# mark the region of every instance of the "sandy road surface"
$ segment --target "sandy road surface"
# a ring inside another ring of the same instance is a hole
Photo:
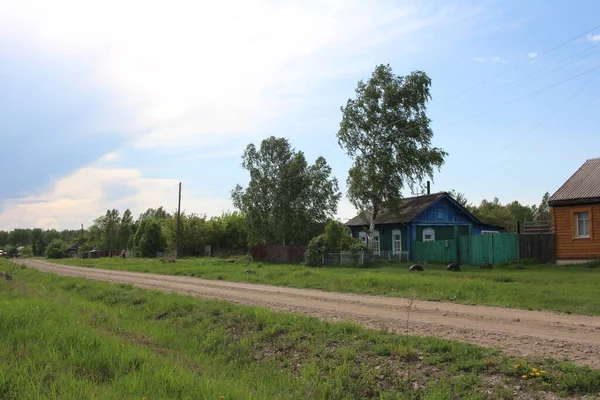
[[[600,369],[600,317],[561,314],[557,313],[420,301],[415,301],[411,312],[409,329],[411,334],[434,336],[503,349],[506,354],[541,357],[566,358],[576,363]],[[18,260],[17,262],[46,272],[135,285],[140,287],[249,305],[266,307],[276,311],[297,312],[332,321],[351,320],[369,328],[379,329],[384,327],[400,333],[406,331],[408,299],[399,298],[348,294],[234,282],[216,281],[180,276],[171,276],[60,265],[38,260]]]

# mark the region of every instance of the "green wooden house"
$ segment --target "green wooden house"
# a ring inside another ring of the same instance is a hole
[[[375,255],[387,258],[401,258],[411,260],[412,242],[449,240],[454,239],[456,228],[459,236],[470,235],[478,235],[501,232],[503,228],[484,224],[455,200],[446,191],[433,194],[404,198],[397,213],[386,210],[382,210],[376,218],[373,249]],[[368,219],[363,215],[358,215],[346,223],[354,237],[359,238],[363,243],[368,244],[367,233],[369,226]]]

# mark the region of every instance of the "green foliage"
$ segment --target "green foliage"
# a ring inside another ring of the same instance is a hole
[[[157,252],[165,251],[166,243],[162,230],[161,221],[155,218],[151,218],[149,217],[142,220],[133,238],[133,250],[137,257],[155,257]]]
[[[523,222],[528,221],[548,221],[552,219],[548,205],[549,193],[545,193],[540,204],[531,206],[523,205],[517,201],[514,201],[503,205],[497,197],[490,201],[485,199],[477,206],[470,204],[464,194],[452,190],[448,192],[453,198],[484,223],[497,226],[503,227],[508,231],[516,231],[516,222],[519,221]]]
[[[431,178],[435,168],[439,168],[443,165],[446,152],[431,145],[433,133],[430,127],[430,120],[426,114],[426,102],[430,100],[430,90],[431,80],[424,72],[416,71],[406,76],[394,75],[390,65],[378,65],[368,82],[359,81],[356,91],[356,98],[348,100],[346,106],[341,108],[343,116],[337,136],[339,144],[354,161],[347,180],[349,201],[359,210],[369,215],[371,236],[374,228],[373,221],[384,207],[394,210],[398,209],[402,198],[401,191],[405,186],[413,186],[427,177]]]
[[[253,144],[248,145],[242,157],[242,166],[250,173],[250,181],[246,189],[239,185],[232,191],[232,197],[235,207],[239,209],[246,218],[249,244],[267,243],[272,244],[305,244],[321,229],[323,224],[335,214],[340,196],[337,179],[332,176],[332,171],[323,157],[319,157],[312,166],[308,164],[303,152],[293,149],[287,139],[270,137],[262,141],[259,149]]]
[[[365,246],[357,239],[353,238],[350,234],[350,229],[338,221],[332,220],[326,224],[324,233],[312,239],[309,243],[306,253],[306,259],[307,265],[314,266],[318,266],[322,265],[322,258],[325,253],[338,253],[342,251],[349,251],[355,254],[367,250]]]
[[[34,252],[33,247],[32,245],[27,245],[29,246],[25,246],[20,252],[18,256],[28,258],[26,257],[31,257],[35,256]]]
[[[57,259],[64,258],[66,253],[67,247],[66,242],[60,239],[54,239],[49,244],[46,249],[46,256],[51,259]]]
[[[17,248],[14,246],[10,245],[6,245],[3,250],[7,253],[8,257],[15,257],[17,254]]]
[[[322,266],[322,259],[323,255],[326,251],[327,245],[327,240],[325,234],[322,234],[312,239],[309,243],[305,254],[306,264],[310,266]]]
[[[140,289],[134,287],[45,274],[32,270],[18,270],[14,277],[27,289],[8,293],[0,280],[0,398],[5,399],[130,399],[348,399],[447,399],[451,397],[465,399],[499,398],[497,392],[505,389],[508,399],[518,392],[522,398],[535,398],[543,390],[548,397],[579,397],[600,391],[600,372],[566,363],[505,357],[495,351],[467,344],[433,338],[391,334],[365,329],[348,322],[332,324],[313,318]],[[525,384],[514,367],[517,363],[544,369],[545,379],[531,379]],[[0,270],[7,266],[0,259]]]
[[[181,256],[197,256],[204,253],[204,245],[210,245],[214,254],[225,255],[243,253],[247,251],[247,235],[246,222],[244,216],[237,212],[229,213],[224,213],[220,216],[207,219],[207,217],[194,214],[188,214],[181,212],[181,238],[178,251]],[[177,216],[168,217],[165,223],[165,236],[168,248],[173,249],[177,248]]]

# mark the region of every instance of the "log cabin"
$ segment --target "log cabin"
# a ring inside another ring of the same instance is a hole
[[[587,160],[549,199],[556,237],[556,252],[557,264],[567,264],[585,262],[600,258],[600,158]]]

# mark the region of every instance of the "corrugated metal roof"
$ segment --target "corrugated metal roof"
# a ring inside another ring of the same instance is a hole
[[[446,193],[444,192],[434,193],[434,194],[405,198],[401,201],[399,213],[394,213],[385,209],[379,212],[378,216],[374,219],[376,224],[382,224],[405,223],[411,220],[421,212]],[[359,214],[346,223],[347,226],[364,226],[369,224],[368,219]]]
[[[590,199],[600,199],[600,157],[586,161],[568,180],[549,198],[549,203],[574,201]]]

